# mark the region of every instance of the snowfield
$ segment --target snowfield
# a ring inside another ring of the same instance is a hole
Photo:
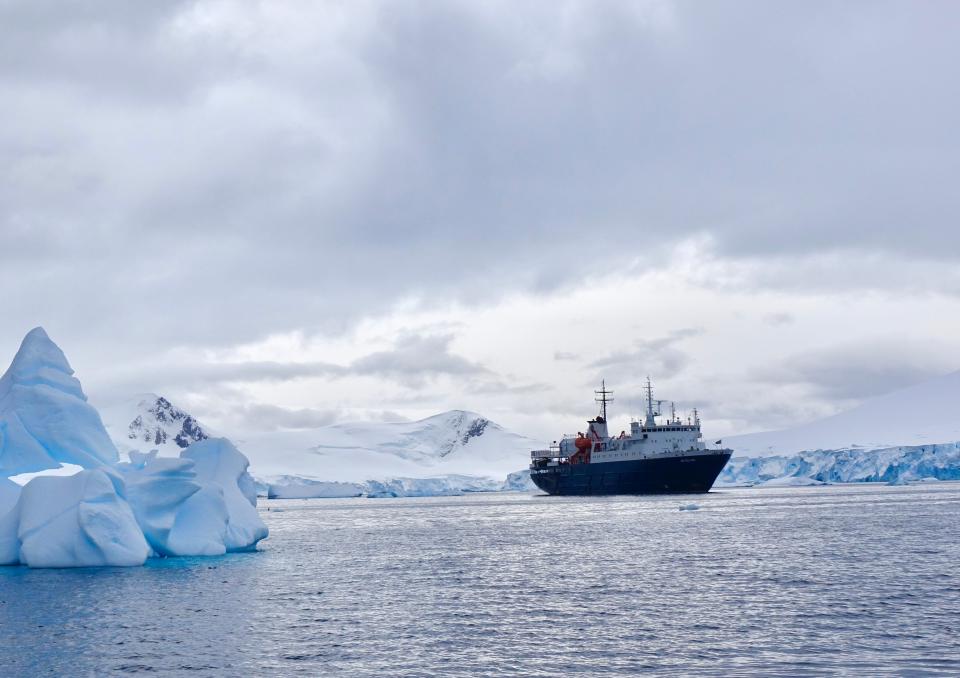
[[[260,477],[293,475],[327,481],[358,482],[396,478],[426,478],[453,475],[488,477],[503,480],[508,474],[529,465],[529,452],[544,443],[511,432],[479,414],[461,410],[452,410],[417,421],[393,423],[363,422],[337,424],[314,429],[272,432],[237,438],[237,442],[250,457],[254,474]]]
[[[769,485],[782,486],[826,483],[881,482],[901,484],[926,480],[960,480],[960,442],[960,417],[957,413],[960,402],[960,372],[954,372],[895,392],[869,399],[854,409],[826,418],[778,431],[749,434],[727,438],[724,442],[734,450],[734,455],[718,478],[717,485]]]
[[[740,457],[789,456],[805,451],[862,449],[873,450],[920,446],[960,441],[960,371],[919,383],[913,386],[867,400],[857,407],[836,415],[778,431],[754,433],[728,437],[723,441]]]
[[[526,470],[530,450],[544,447],[545,443],[513,433],[477,413],[453,409],[412,423],[355,422],[301,430],[268,432],[233,438],[251,460],[251,473],[256,477],[258,494],[272,498],[298,498],[450,496],[469,492],[534,489]],[[190,422],[193,429],[206,433],[209,428],[162,396],[151,393],[110,409],[107,427],[122,455],[157,448],[161,457],[179,454],[177,437],[183,434],[181,422]]]

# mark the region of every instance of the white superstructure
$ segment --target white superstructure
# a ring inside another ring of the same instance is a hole
[[[696,410],[684,421],[677,417],[672,406],[670,416],[661,419],[660,405],[664,401],[654,401],[651,381],[648,377],[646,385],[646,415],[643,422],[631,421],[630,432],[624,431],[614,436],[609,435],[606,414],[606,404],[613,400],[603,384],[596,400],[602,404],[601,414],[588,422],[588,430],[574,435],[566,435],[549,450],[537,450],[530,453],[534,459],[547,460],[549,464],[572,463],[600,463],[659,458],[696,456],[723,453],[721,449],[708,449],[702,439],[699,416]]]

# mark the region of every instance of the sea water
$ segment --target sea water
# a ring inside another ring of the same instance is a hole
[[[531,494],[480,494],[446,498],[265,501],[260,506],[271,533],[259,552],[221,557],[153,560],[144,568],[59,570],[0,568],[0,675],[102,675],[110,672],[167,675],[313,675],[386,676],[475,675],[631,675],[640,672],[730,675],[880,674],[959,675],[960,667],[960,483],[901,486],[862,485],[775,489],[725,489],[698,496],[557,498]],[[678,511],[694,500],[700,510]]]

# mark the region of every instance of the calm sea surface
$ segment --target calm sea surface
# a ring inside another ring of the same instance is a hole
[[[864,485],[785,489],[733,489],[692,497],[554,498],[522,494],[484,494],[453,498],[268,501],[260,505],[272,535],[259,552],[212,559],[167,559],[132,569],[40,570],[0,567],[0,675],[100,675],[111,672],[206,675],[338,675],[361,676],[632,674],[640,672],[731,675],[899,674],[960,676],[960,483],[906,487]],[[701,510],[678,511],[693,501]]]

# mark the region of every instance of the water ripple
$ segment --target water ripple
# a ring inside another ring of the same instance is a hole
[[[525,495],[476,495],[454,498],[266,502],[262,514],[272,533],[261,552],[210,559],[153,560],[144,568],[97,570],[36,570],[0,567],[0,639],[4,648],[4,675],[142,673],[154,675],[553,676],[558,674],[629,675],[644,672],[709,675],[960,674],[957,519],[960,512],[960,484],[913,487],[862,486],[720,491],[698,497],[699,512],[676,512],[677,498],[555,498]]]

